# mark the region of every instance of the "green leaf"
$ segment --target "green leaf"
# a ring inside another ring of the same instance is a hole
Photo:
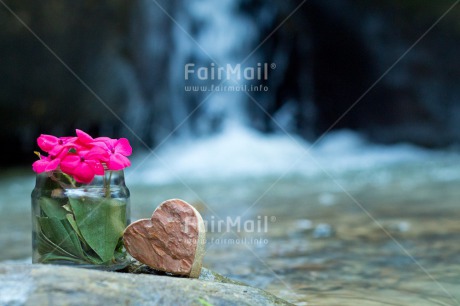
[[[84,258],[83,251],[79,240],[77,236],[70,225],[67,220],[60,220],[54,217],[38,217],[38,221],[40,225],[43,235],[54,244],[65,251],[78,258]]]
[[[42,262],[45,263],[49,262],[51,263],[54,261],[58,260],[69,261],[81,264],[87,264],[89,263],[85,260],[72,257],[58,255],[51,253],[49,253],[44,256],[43,255]]]
[[[86,242],[81,233],[76,222],[75,218],[73,214],[67,214],[66,217],[67,221],[68,221],[72,228],[79,238],[83,243],[87,243]]]
[[[76,222],[75,218],[73,214],[67,214],[66,216],[69,223],[77,235],[83,245],[83,250],[85,253],[86,258],[92,263],[97,264],[102,264],[103,262],[102,261],[94,252],[88,245],[81,233]],[[90,252],[94,254],[94,255],[89,254],[88,252]]]
[[[108,198],[93,198],[89,197],[69,198],[70,204],[75,215],[76,222],[84,239],[94,251],[101,258],[103,262],[107,262],[113,258],[115,249],[126,225],[126,203],[116,199]]]
[[[67,221],[62,221],[64,225],[69,233],[74,232],[76,233],[76,236],[71,234],[71,238],[74,244],[78,246],[79,253],[81,249],[81,257],[86,259],[86,261],[95,264],[102,264],[103,262],[97,255],[93,250],[86,246],[89,244],[84,239],[72,214],[67,214]],[[84,250],[81,246],[82,243],[88,249]],[[94,253],[94,256],[88,253],[89,252]]]
[[[95,264],[100,265],[104,263],[97,255],[94,256],[87,253],[85,254],[87,258],[91,263]]]
[[[48,238],[41,230],[37,234],[37,247],[39,252],[42,256],[42,262],[52,262],[57,260],[61,260],[74,262],[82,264],[86,264],[90,263],[95,264],[103,264],[102,260],[90,249],[89,251],[95,255],[92,255],[84,251],[80,254],[81,258],[77,258],[76,255],[70,253],[63,249]],[[74,228],[76,225],[73,215],[68,214],[68,219],[69,223],[73,229],[68,228],[68,226],[63,224],[66,229],[68,233],[74,231],[78,234],[79,232],[78,227]],[[75,244],[79,254],[80,253],[79,249],[80,249],[78,241],[70,237],[75,236],[72,234],[68,234],[70,235],[69,239]],[[81,239],[84,239],[82,237],[78,237]],[[80,242],[84,243],[84,241]]]
[[[70,206],[68,203],[62,206],[67,212],[73,213],[73,211],[72,211]]]
[[[56,218],[60,220],[66,219],[66,214],[68,213],[59,202],[59,201],[51,199],[52,198],[41,197],[38,201],[41,208],[45,213],[47,217],[54,218]]]
[[[75,256],[67,252],[47,238],[44,233],[41,231],[37,233],[37,247],[38,251],[42,256],[45,260],[46,259],[52,255],[54,255],[64,257],[72,257],[73,259],[77,258]]]
[[[81,243],[80,239],[79,239],[77,234],[74,230],[72,226],[69,222],[68,220],[61,220],[62,225],[63,225],[66,230],[73,245],[74,246],[78,256],[82,258],[84,258],[84,252]]]

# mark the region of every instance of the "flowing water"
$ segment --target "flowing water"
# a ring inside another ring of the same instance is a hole
[[[460,206],[460,157],[457,153],[421,150],[407,145],[381,146],[368,144],[356,135],[345,132],[332,135],[306,153],[309,145],[299,140],[278,136],[263,136],[242,130],[234,129],[229,133],[188,143],[184,142],[169,145],[155,155],[138,155],[126,176],[131,192],[133,220],[148,217],[159,203],[168,198],[183,198],[198,208],[207,222],[208,238],[205,266],[230,277],[267,290],[298,305],[458,305],[460,300]],[[35,181],[28,171],[4,173],[0,179],[0,230],[0,261],[30,262],[30,194]]]

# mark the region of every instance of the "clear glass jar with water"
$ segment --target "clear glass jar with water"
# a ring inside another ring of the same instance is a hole
[[[125,228],[130,222],[130,193],[125,184],[123,171],[112,171],[106,170],[104,175],[96,175],[92,182],[88,184],[77,183],[69,176],[59,171],[47,172],[37,174],[35,187],[32,193],[32,225],[33,263],[44,263],[69,265],[106,270],[114,270],[121,269],[127,266],[129,262],[129,257],[123,245],[122,236]]]

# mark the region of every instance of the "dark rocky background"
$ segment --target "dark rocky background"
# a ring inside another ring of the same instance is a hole
[[[271,92],[255,94],[255,98],[276,118],[289,114],[284,128],[312,140],[320,136],[395,62],[454,2],[449,0],[435,1],[386,1],[309,0],[253,54],[261,62],[274,62],[278,64],[267,82]],[[178,113],[189,113],[203,96],[184,95],[171,99],[179,92],[183,74],[176,63],[182,47],[175,38],[177,27],[155,3],[146,0],[76,1],[63,0],[23,1],[4,1],[90,88],[150,146],[155,146],[179,124]],[[76,126],[92,133],[110,136],[128,136],[137,147],[141,144],[114,115],[51,54],[4,6],[0,5],[0,116],[1,165],[27,164],[34,160],[35,138],[41,133],[69,135]],[[361,132],[373,141],[387,143],[408,142],[427,147],[446,147],[460,142],[460,62],[458,58],[460,47],[460,7],[456,7],[436,26],[374,87],[362,99],[358,105],[332,128],[337,129],[347,128]],[[288,16],[301,1],[239,0],[234,14],[252,21],[258,29],[255,39],[243,47],[251,51]],[[184,0],[157,2],[195,37],[200,37],[203,21],[190,15]],[[280,130],[248,97],[245,111],[250,119],[248,124],[267,133]],[[196,125],[207,117],[206,113],[197,111],[183,128],[174,133],[179,137],[186,130],[193,136],[199,133]],[[211,131],[218,131],[220,118],[214,118]]]

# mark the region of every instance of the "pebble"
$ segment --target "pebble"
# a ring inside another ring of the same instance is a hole
[[[331,236],[332,234],[332,228],[329,224],[321,223],[320,222],[315,228],[313,232],[313,237],[316,238],[326,238]]]

